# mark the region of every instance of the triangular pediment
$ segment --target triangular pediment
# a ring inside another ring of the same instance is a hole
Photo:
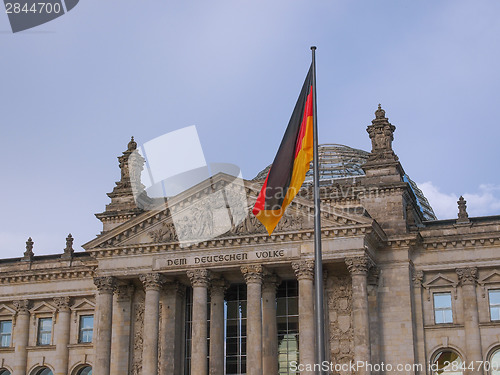
[[[17,314],[15,313],[17,312],[13,309],[4,304],[0,304],[0,316],[9,316]]]
[[[500,273],[498,270],[494,270],[488,274],[484,277],[477,281],[481,285],[487,284],[500,283]]]
[[[44,301],[33,307],[30,311],[32,314],[47,313],[55,313],[57,309],[53,306]]]
[[[85,299],[81,301],[72,306],[71,309],[73,311],[83,311],[94,310],[95,308],[95,303],[92,302],[87,299]]]
[[[261,188],[261,184],[255,182],[239,180],[227,174],[220,173],[215,176],[189,189],[178,195],[158,204],[153,208],[101,235],[83,246],[87,250],[102,248],[161,243],[186,243],[213,240],[219,238],[266,234],[265,229],[251,212]],[[297,196],[289,206],[274,233],[290,232],[313,229],[314,225],[314,203],[309,199]],[[371,226],[374,219],[361,215],[355,214],[324,205],[322,209],[322,228],[329,228],[355,226]]]
[[[423,284],[424,288],[439,287],[456,287],[458,284],[458,282],[440,273],[439,274],[435,276],[427,282]]]

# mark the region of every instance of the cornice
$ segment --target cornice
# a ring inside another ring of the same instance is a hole
[[[92,279],[96,266],[83,269],[65,269],[41,270],[21,271],[9,272],[0,274],[0,285],[37,282],[77,279]]]
[[[466,236],[462,235],[457,235],[448,237],[430,238],[424,238],[422,245],[424,249],[433,250],[443,250],[451,248],[490,247],[493,245],[500,245],[500,235],[492,233],[487,235],[481,234],[474,235],[472,234]]]
[[[277,233],[269,236],[265,233],[253,234],[241,236],[225,237],[217,238],[200,242],[189,246],[183,247],[182,250],[211,249],[260,244],[283,243],[310,241],[314,240],[314,228],[304,230]],[[168,243],[154,243],[127,245],[103,248],[97,248],[88,250],[94,257],[103,258],[118,256],[153,254],[167,251],[172,251],[181,250],[179,242],[172,242]],[[322,239],[332,239],[336,237],[352,237],[369,234],[379,240],[382,235],[385,239],[385,235],[375,222],[370,225],[360,224],[360,225],[337,227],[322,228]]]

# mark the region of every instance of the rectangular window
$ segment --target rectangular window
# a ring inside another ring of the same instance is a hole
[[[492,321],[499,321],[500,319],[500,289],[495,289],[497,290],[489,290],[489,299],[490,313],[490,317]]]
[[[11,345],[12,324],[12,321],[0,321],[0,347],[10,347]]]
[[[225,319],[225,340],[226,344],[225,351],[225,358],[226,374],[230,375],[247,374],[246,350],[247,334],[246,328],[247,324],[247,292],[245,284],[233,284],[226,292],[224,311]]]
[[[52,319],[50,318],[40,318],[39,320],[38,331],[38,337],[37,344],[40,345],[50,345],[51,343],[52,329]]]
[[[93,337],[93,329],[94,319],[93,315],[82,315],[84,316],[80,316],[80,322],[79,339],[79,343],[92,343]]]
[[[298,307],[298,283],[295,279],[288,281],[283,281],[280,285],[277,291],[277,317],[278,339],[278,353],[279,375],[287,375],[298,374],[299,372],[292,371],[294,367],[292,363],[296,361],[298,364],[299,358],[299,346]]]
[[[434,299],[434,304],[435,322],[436,324],[453,323],[452,306],[452,300],[451,293],[436,293],[433,295]]]

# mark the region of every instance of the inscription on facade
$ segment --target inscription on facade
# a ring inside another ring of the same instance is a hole
[[[153,266],[153,270],[161,270],[180,267],[195,266],[206,266],[222,264],[229,264],[233,263],[238,264],[243,261],[259,260],[264,262],[269,261],[275,261],[298,258],[299,256],[299,247],[295,248],[270,250],[259,250],[240,252],[236,252],[208,255],[191,255],[172,257],[159,257],[154,259]]]

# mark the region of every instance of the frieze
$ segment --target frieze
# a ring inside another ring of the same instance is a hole
[[[213,266],[231,264],[239,264],[242,262],[248,262],[257,261],[265,263],[268,262],[275,262],[281,260],[296,259],[300,257],[300,249],[297,245],[286,249],[264,250],[248,250],[237,252],[231,252],[227,251],[214,254],[198,255],[193,255],[187,254],[183,256],[172,254],[169,256],[163,256],[155,258],[153,262],[153,270],[157,271],[162,270],[166,270],[178,268]]]

